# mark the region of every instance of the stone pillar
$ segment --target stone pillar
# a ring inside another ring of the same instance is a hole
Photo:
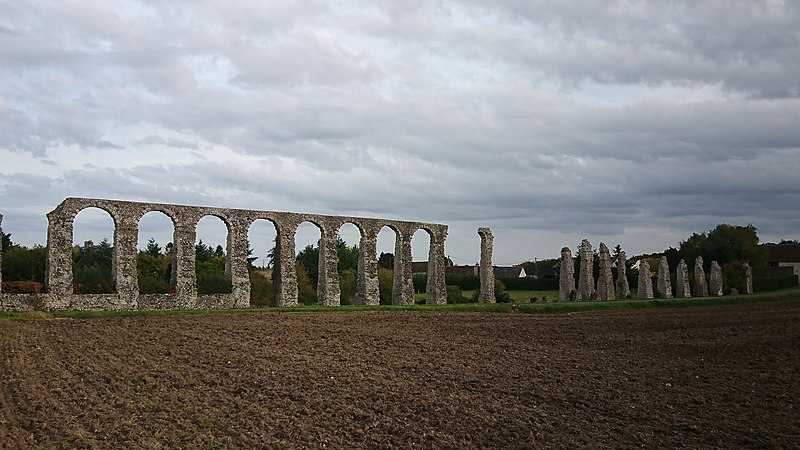
[[[570,300],[570,293],[575,290],[574,269],[574,264],[570,248],[564,246],[561,250],[559,284],[559,301],[563,301]]]
[[[651,274],[651,269],[649,264],[646,259],[641,259],[639,265],[638,289],[637,296],[638,299],[653,299],[653,294]]]
[[[702,256],[698,256],[695,261],[694,272],[694,297],[707,297],[709,293],[708,284],[706,280],[705,274],[703,266],[703,260]]]
[[[297,277],[295,263],[296,259],[295,250],[295,234],[298,223],[280,221],[276,221],[276,251],[277,253],[275,261],[276,267],[272,270],[277,270],[276,281],[274,285],[275,301],[275,305],[281,307],[286,307],[297,306],[298,302],[298,292]]]
[[[247,261],[249,249],[248,246],[248,234],[249,224],[247,220],[238,218],[228,218],[227,224],[229,229],[228,230],[226,256],[226,277],[231,284],[231,289],[232,306],[235,308],[246,308],[250,306],[250,293],[251,287]]]
[[[3,216],[4,215],[0,214],[0,294],[2,294],[2,265],[3,245],[3,237],[2,222]]]
[[[176,219],[173,241],[173,247],[175,250],[174,262],[172,270],[175,275],[175,286],[176,292],[177,308],[191,309],[195,307],[197,298],[196,267],[196,252],[195,248],[196,234],[196,218],[189,219],[181,217],[180,219]]]
[[[619,299],[625,299],[630,298],[630,287],[627,279],[626,254],[623,250],[617,255],[617,265],[618,277],[616,285],[617,297]]]
[[[716,261],[711,261],[710,278],[710,292],[709,292],[711,296],[723,296],[723,283],[721,267],[719,265]]]
[[[138,285],[137,262],[138,219],[120,211],[116,211],[114,216],[115,228],[114,233],[112,275],[117,293],[122,301],[127,304],[127,308],[138,309],[138,298],[139,292]]]
[[[749,263],[750,262],[746,262],[742,265],[745,270],[745,279],[746,277],[745,286],[745,294],[753,294],[753,277],[752,268]],[[3,218],[0,216],[0,220]]]
[[[665,299],[669,299],[673,298],[671,285],[670,272],[668,262],[666,256],[662,256],[658,269],[657,280],[657,287],[659,292],[660,298]]]
[[[430,241],[428,261],[428,266],[426,290],[426,304],[447,304],[447,295],[445,282],[446,264],[444,246],[447,233],[447,228],[441,230],[432,230],[430,233]]]
[[[70,297],[73,293],[72,253],[73,223],[74,216],[64,212],[63,208],[58,208],[47,214],[48,222],[47,247],[47,266],[46,287],[48,295],[47,304],[47,309],[67,309],[70,305]]]
[[[402,230],[396,230],[395,253],[393,277],[393,282],[392,303],[395,305],[412,305],[414,302],[413,295],[414,291],[413,287],[411,241],[413,234],[412,230],[407,229]]]
[[[376,245],[378,229],[364,226],[361,230],[361,236],[359,248],[358,273],[356,299],[356,304],[361,305],[379,305],[380,301],[379,294],[379,285],[377,272]]]
[[[578,289],[580,300],[585,301],[591,300],[595,292],[594,288],[593,265],[593,256],[592,247],[590,243],[587,239],[583,239],[580,248],[580,265]]]
[[[494,280],[494,270],[492,261],[493,245],[493,235],[491,229],[487,227],[478,228],[478,233],[481,238],[480,265],[479,271],[480,277],[480,286],[479,303],[495,303]]]
[[[612,300],[616,298],[613,280],[613,274],[611,268],[611,259],[609,249],[602,241],[599,248],[599,278],[597,284],[598,299],[603,301]]]
[[[318,265],[318,283],[317,290],[318,304],[325,306],[339,306],[341,293],[338,272],[338,264],[337,243],[338,231],[330,224],[321,224],[320,229],[321,232]]]
[[[688,274],[688,266],[685,261],[686,260],[681,259],[677,267],[676,272],[676,298],[691,298],[690,285]]]

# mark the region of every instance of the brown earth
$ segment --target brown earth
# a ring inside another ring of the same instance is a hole
[[[149,317],[72,320],[0,321],[0,384],[0,448],[281,448],[304,447],[362,448],[577,447],[604,448],[798,448],[800,436],[800,301],[729,307],[582,313],[558,316],[506,314],[394,312],[292,313]]]

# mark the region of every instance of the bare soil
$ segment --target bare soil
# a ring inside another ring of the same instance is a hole
[[[287,313],[147,317],[71,320],[0,321],[0,448],[411,448],[527,448],[531,447],[592,448],[798,448],[800,439],[800,300],[730,307],[594,312],[555,316],[506,314],[394,312]]]

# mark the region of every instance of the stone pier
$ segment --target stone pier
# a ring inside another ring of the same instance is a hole
[[[706,280],[703,264],[704,262],[702,256],[698,256],[695,261],[694,272],[694,297],[707,297],[709,293],[708,284]]]
[[[641,259],[639,265],[639,271],[637,293],[637,299],[653,299],[653,294],[651,274],[651,269],[649,264],[646,259]]]
[[[657,278],[657,288],[659,292],[659,298],[666,299],[673,298],[671,284],[670,272],[668,262],[666,256],[662,256],[658,269]]]
[[[598,299],[603,301],[612,300],[616,298],[613,279],[613,274],[611,266],[611,259],[608,247],[601,241],[599,248],[599,275],[597,283],[597,291]]]
[[[691,298],[690,285],[688,273],[688,266],[685,261],[686,260],[681,259],[677,267],[676,272],[676,298]]]
[[[220,208],[82,198],[68,198],[48,214],[46,293],[41,296],[47,309],[96,309],[119,310],[141,309],[243,308],[250,306],[250,283],[247,265],[247,236],[250,225],[256,220],[264,219],[274,223],[276,235],[274,291],[276,306],[294,306],[299,302],[295,263],[295,234],[300,223],[309,222],[320,228],[319,280],[317,293],[320,305],[335,306],[340,305],[340,294],[336,246],[339,228],[346,223],[353,223],[361,234],[357,281],[356,304],[379,305],[376,248],[377,233],[386,225],[396,232],[393,304],[413,304],[413,282],[411,274],[411,238],[416,230],[425,230],[430,236],[428,270],[427,303],[439,304],[446,303],[444,246],[448,226],[439,224],[343,216],[332,216],[298,213]],[[92,207],[107,211],[114,223],[114,233],[112,274],[115,290],[113,294],[77,295],[73,293],[72,258],[73,220],[80,211]],[[170,218],[174,226],[172,278],[175,294],[139,294],[136,264],[139,219],[149,211],[160,211]],[[227,228],[227,242],[225,275],[231,285],[231,293],[207,295],[197,295],[195,259],[196,225],[201,218],[209,215],[219,217]]]
[[[742,265],[745,270],[745,294],[753,294],[753,275],[752,268],[749,263],[750,262],[746,262]],[[0,216],[0,220],[3,218]]]
[[[722,273],[721,268],[716,260],[711,262],[710,277],[710,284],[709,288],[711,296],[723,296],[723,284]]]
[[[627,269],[626,265],[627,261],[625,251],[621,251],[617,256],[617,270],[618,278],[616,284],[617,299],[625,299],[630,298],[631,295],[629,283],[627,279]]]
[[[0,296],[2,293],[2,270],[3,248],[3,238],[2,240],[3,235],[2,224],[3,216],[4,215],[0,214]]]
[[[561,251],[559,285],[559,301],[563,301],[570,300],[570,295],[575,289],[574,268],[574,264],[571,251],[568,247],[563,247]]]
[[[477,229],[481,239],[480,270],[480,286],[479,303],[495,303],[494,278],[494,270],[492,262],[493,244],[493,235],[490,228],[484,227]]]
[[[593,270],[593,256],[592,247],[590,243],[587,239],[583,239],[580,248],[580,261],[579,276],[578,291],[580,300],[585,301],[593,300],[592,299],[595,293]]]

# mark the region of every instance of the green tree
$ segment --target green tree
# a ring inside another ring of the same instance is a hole
[[[73,246],[73,276],[74,292],[81,294],[114,293],[112,274],[112,268],[113,248],[107,239],[103,239],[99,245],[95,245],[91,240],[85,241],[83,246]]]
[[[145,253],[155,257],[158,257],[162,255],[162,250],[156,241],[154,237],[150,237],[148,241],[146,246]]]
[[[378,265],[385,268],[390,269],[394,269],[394,257],[393,253],[387,253],[381,252],[381,253],[378,259]]]
[[[298,294],[298,302],[305,305],[312,305],[318,303],[316,290],[312,285],[308,273],[308,271],[304,265],[298,261],[295,265],[297,274]]]
[[[392,304],[393,280],[393,270],[382,266],[379,266],[377,271],[379,284],[379,296],[381,305],[388,305]]]
[[[761,276],[766,272],[764,251],[759,245],[759,238],[757,234],[757,228],[751,224],[744,226],[737,226],[726,224],[720,224],[706,233],[694,233],[687,240],[680,243],[678,254],[688,263],[692,263],[698,255],[704,258],[704,269],[709,270],[711,261],[716,261],[722,266],[730,262],[749,262],[752,268],[755,276]]]

